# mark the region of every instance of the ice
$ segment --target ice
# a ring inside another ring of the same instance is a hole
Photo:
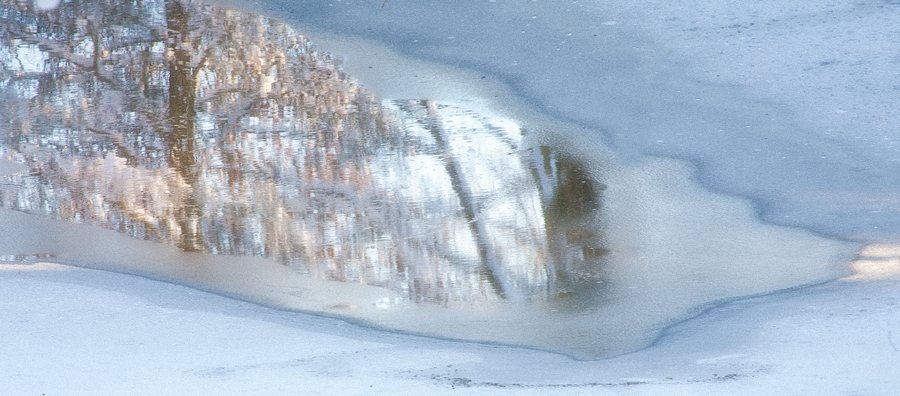
[[[578,362],[561,355],[499,346],[458,343],[385,333],[319,318],[278,312],[144,279],[33,262],[48,259],[142,274],[271,305],[340,316],[396,329],[455,338],[527,345],[589,357],[558,346],[575,338],[555,338],[569,330],[596,324],[596,316],[582,322],[513,309],[479,312],[423,312],[394,291],[362,285],[310,282],[291,273],[250,270],[269,266],[256,258],[211,258],[92,229],[75,228],[18,213],[0,212],[0,258],[14,263],[2,264],[3,318],[26,318],[3,323],[10,342],[3,393],[96,389],[98,381],[111,393],[142,393],[165,378],[172,393],[192,394],[199,388],[266,394],[313,388],[329,394],[397,394],[423,390],[431,394],[772,394],[891,394],[898,386],[898,240],[900,225],[897,81],[897,2],[843,3],[774,2],[754,3],[480,1],[465,3],[391,0],[387,3],[359,1],[242,3],[293,23],[323,49],[344,58],[344,69],[385,100],[426,99],[528,129],[527,142],[574,153],[604,185],[604,282],[614,278],[603,297],[625,303],[591,312],[610,319],[602,326],[640,335],[618,340],[613,354],[649,347],[598,362]],[[21,165],[0,163],[0,173],[22,173]],[[266,95],[276,88],[267,79],[256,91]],[[438,173],[440,165],[420,160],[418,166]],[[495,208],[498,215],[514,212],[507,201]],[[198,263],[190,274],[174,263]],[[208,328],[234,328],[234,333],[208,333]],[[474,245],[462,242],[455,248],[471,254]],[[471,330],[481,324],[497,339]],[[65,296],[85,296],[79,306]],[[123,168],[110,158],[105,168]],[[458,225],[454,233],[472,232]]]
[[[30,34],[41,21],[24,11],[12,26],[25,41],[51,43],[46,63],[54,69],[73,67],[64,78],[52,71],[40,76],[55,83],[37,92],[37,102],[55,104],[46,107],[30,105],[29,77],[6,86],[8,127],[0,155],[27,164],[30,171],[7,176],[0,202],[18,211],[115,230],[121,234],[46,222],[56,236],[52,241],[39,236],[48,233],[12,212],[5,227],[33,238],[8,238],[9,254],[45,254],[71,264],[132,273],[191,285],[275,307],[338,316],[374,326],[441,337],[519,345],[565,353],[578,358],[602,358],[632,351],[650,344],[664,328],[721,301],[830,280],[847,273],[845,267],[857,246],[804,231],[760,223],[749,202],[703,190],[694,181],[696,170],[684,162],[661,158],[626,159],[596,139],[599,134],[548,118],[515,98],[496,81],[469,83],[471,72],[411,59],[368,42],[330,38],[322,44],[350,58],[376,51],[398,74],[374,75],[378,98],[336,66],[331,56],[282,23],[256,15],[200,5],[184,8],[169,3],[164,12],[188,42],[168,41],[154,19],[106,19],[112,32],[129,31],[135,36],[121,44],[99,37],[97,53],[103,72],[68,63],[67,43],[88,33],[89,23],[66,35]],[[58,18],[79,20],[87,11],[65,5]],[[172,52],[164,58],[148,49],[165,41]],[[16,63],[7,61],[10,76],[16,73]],[[424,80],[404,81],[411,74]]]
[[[897,202],[900,152],[896,132],[898,117],[896,61],[899,14],[896,2],[810,4],[792,1],[745,4],[733,8],[720,1],[699,6],[675,2],[514,2],[473,2],[464,7],[440,1],[397,1],[381,9],[366,2],[319,3],[314,1],[260,2],[252,6],[282,16],[313,36],[343,35],[371,41],[419,60],[429,60],[470,69],[469,84],[478,84],[483,76],[499,79],[524,101],[541,111],[589,128],[595,140],[604,140],[628,161],[652,154],[689,160],[699,168],[699,181],[709,188],[753,199],[763,219],[779,224],[805,227],[824,234],[864,241],[896,242],[900,223],[900,206]],[[413,74],[409,69],[379,60],[384,50],[346,52],[340,47],[350,71],[375,88],[384,75]]]

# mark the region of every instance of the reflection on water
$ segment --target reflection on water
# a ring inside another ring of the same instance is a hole
[[[599,186],[579,166],[548,147],[525,147],[521,128],[507,120],[490,118],[431,101],[379,102],[340,71],[328,54],[318,52],[286,25],[258,16],[173,0],[160,2],[69,2],[50,12],[34,12],[24,4],[3,9],[2,64],[2,157],[26,164],[31,172],[11,177],[2,189],[2,203],[8,208],[107,227],[138,238],[169,242],[185,251],[270,257],[313,277],[381,286],[402,292],[411,300],[447,305],[498,299],[552,299],[586,284],[596,289],[603,250],[598,236],[584,225],[599,208]]]
[[[331,56],[317,50],[289,27],[264,17],[178,0],[114,2],[69,1],[50,11],[34,11],[28,2],[5,2],[0,9],[0,201],[4,207],[35,215],[0,209],[0,261],[59,261],[155,276],[278,307],[338,315],[381,327],[455,338],[527,345],[593,359],[649,345],[665,326],[720,300],[833,279],[845,273],[841,259],[852,247],[802,231],[759,223],[749,203],[703,190],[691,180],[691,168],[677,161],[650,159],[627,165],[585,150],[579,155],[531,141],[567,141],[563,125],[551,124],[553,133],[531,134],[512,121],[429,100],[377,100],[342,73]]]

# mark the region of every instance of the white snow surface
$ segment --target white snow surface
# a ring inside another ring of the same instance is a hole
[[[600,361],[576,361],[561,355],[509,347],[454,342],[371,330],[333,319],[273,310],[185,287],[128,275],[44,263],[0,265],[0,355],[0,395],[198,395],[383,395],[425,394],[434,395],[661,395],[892,395],[900,388],[900,282],[900,254],[895,247],[885,265],[894,279],[846,279],[813,287],[737,301],[714,308],[697,318],[672,327],[653,346],[637,352]]]
[[[708,188],[752,199],[762,219],[870,244],[853,264],[856,274],[833,282],[728,302],[668,328],[654,344],[636,352],[599,361],[577,361],[561,355],[518,348],[438,340],[368,329],[332,319],[274,310],[188,288],[132,276],[45,263],[0,265],[0,395],[210,394],[235,395],[308,394],[345,395],[376,394],[844,395],[893,395],[900,389],[900,202],[900,3],[895,1],[757,2],[619,1],[387,1],[287,1],[269,0],[246,5],[297,25],[325,50],[344,55],[347,70],[386,98],[413,97],[457,101],[505,112],[539,129],[551,115],[597,133],[580,137],[583,149],[610,150],[627,162],[654,155],[688,160],[699,168],[698,181]]]

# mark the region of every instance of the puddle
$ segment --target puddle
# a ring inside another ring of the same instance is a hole
[[[151,276],[281,308],[332,315],[378,327],[450,338],[521,345],[562,352],[580,358],[595,358],[627,352],[651,343],[661,329],[720,300],[834,279],[847,273],[844,265],[855,247],[803,231],[760,223],[748,202],[704,191],[691,180],[693,170],[678,161],[654,159],[622,166],[606,148],[574,147],[580,139],[562,124],[532,129],[514,118],[435,98],[378,98],[341,69],[336,57],[312,45],[292,28],[270,18],[207,5],[174,1],[102,3],[68,2],[50,11],[36,11],[23,4],[0,8],[4,30],[0,39],[0,201],[7,210],[0,211],[0,258],[45,253],[55,261]]]

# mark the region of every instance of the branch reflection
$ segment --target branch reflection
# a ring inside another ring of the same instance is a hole
[[[601,296],[603,243],[596,226],[602,188],[573,157],[546,146],[526,147],[523,129],[508,120],[492,118],[433,101],[379,101],[344,74],[329,54],[318,51],[289,27],[270,19],[185,0],[106,2],[72,0],[51,11],[37,11],[22,2],[2,5],[0,43],[0,156],[28,165],[30,173],[10,176],[0,190],[3,205],[17,210],[102,226],[139,238],[171,243],[186,251],[269,257],[317,278],[375,285],[400,291],[412,301],[448,306],[506,299],[552,301],[564,307],[575,293],[582,299]]]

